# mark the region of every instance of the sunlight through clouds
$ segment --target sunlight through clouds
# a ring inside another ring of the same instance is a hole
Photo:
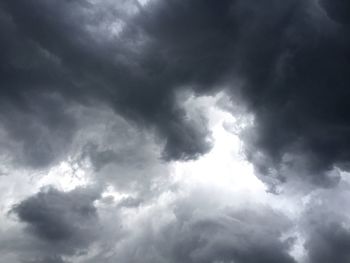
[[[350,1],[345,0],[27,0],[1,0],[0,8],[0,263],[314,263],[350,263],[350,157],[349,122]]]
[[[175,162],[173,165],[174,170],[173,175],[177,180],[187,182],[190,184],[202,183],[224,188],[228,190],[245,191],[259,193],[266,191],[266,187],[254,174],[252,165],[246,161],[243,154],[242,143],[237,135],[226,129],[225,126],[233,126],[236,122],[236,118],[229,113],[223,110],[216,105],[220,98],[226,94],[219,94],[215,97],[208,97],[192,99],[190,103],[192,109],[204,110],[207,115],[210,130],[213,140],[213,147],[209,153],[202,156],[197,160],[185,162]]]

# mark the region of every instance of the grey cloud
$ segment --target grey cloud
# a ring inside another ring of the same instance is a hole
[[[305,240],[305,249],[308,256],[308,262],[313,263],[320,263],[337,262],[344,263],[349,261],[350,257],[349,249],[350,247],[350,232],[349,227],[350,219],[348,214],[349,200],[349,185],[346,181],[341,181],[338,186],[332,189],[325,189],[314,192],[310,197],[305,210],[301,217],[300,228]]]
[[[330,223],[324,224],[321,223],[313,229],[313,232],[308,240],[306,248],[309,252],[310,262],[315,263],[341,262],[341,263],[350,261],[350,255],[349,251],[350,247],[350,231],[339,222]]]
[[[198,219],[198,221],[171,226],[165,230],[164,236],[178,234],[178,238],[174,238],[173,248],[171,250],[172,255],[176,260],[173,262],[236,262],[240,263],[251,262],[295,262],[287,252],[288,244],[284,244],[279,240],[280,230],[273,230],[266,226],[262,227],[259,216],[249,211],[241,211],[237,215],[233,214],[222,218],[206,218]]]
[[[245,135],[248,157],[254,162],[258,153],[262,156],[261,162],[256,162],[258,172],[269,175],[269,169],[274,168],[278,174],[283,176],[282,180],[288,180],[288,176],[301,174],[304,180],[323,186],[334,185],[333,179],[328,176],[335,165],[342,166],[347,163],[348,157],[347,130],[349,115],[346,99],[348,97],[346,85],[349,81],[346,64],[349,57],[348,42],[349,42],[347,25],[335,25],[323,15],[322,10],[311,2],[303,1],[296,6],[293,12],[289,11],[289,18],[284,23],[278,23],[283,31],[272,31],[263,41],[267,46],[268,50],[263,47],[256,46],[246,49],[249,55],[242,70],[247,82],[242,89],[243,97],[247,99],[248,105],[255,114],[256,120],[255,127]],[[253,34],[250,39],[252,43],[259,42]],[[331,1],[335,5],[340,1]],[[255,60],[260,62],[254,64]]]
[[[159,140],[156,136],[148,131],[141,129],[131,121],[129,121],[117,115],[111,109],[98,109],[90,107],[82,107],[77,116],[85,116],[79,120],[78,125],[83,128],[76,133],[77,140],[74,141],[73,161],[84,167],[84,164],[91,164],[91,168],[88,168],[88,173],[92,168],[91,177],[102,185],[112,185],[118,191],[137,196],[142,199],[147,199],[158,195],[166,184],[168,187],[169,173],[169,168],[165,162],[161,160],[163,142]]]
[[[349,47],[348,26],[340,21],[336,25],[324,14],[334,9],[331,19],[337,19],[343,9],[336,6],[342,1],[328,1],[327,6],[319,5],[317,1],[270,1],[262,3],[253,0],[249,1],[223,1],[219,3],[212,1],[192,1],[184,3],[177,1],[163,1],[149,10],[152,15],[141,17],[140,27],[155,40],[154,47],[158,53],[165,49],[165,60],[171,71],[183,76],[183,80],[193,84],[198,93],[213,90],[212,85],[228,84],[227,92],[237,101],[237,95],[243,101],[247,109],[255,115],[255,126],[241,135],[246,144],[247,158],[256,164],[257,172],[269,176],[269,169],[275,169],[278,181],[283,181],[292,176],[298,176],[317,185],[326,186],[334,185],[337,180],[330,175],[334,166],[346,167],[348,156],[347,129],[349,118],[347,103],[348,95],[346,86],[349,81],[348,74]],[[259,153],[263,158],[261,162],[255,157]],[[296,166],[299,171],[293,171]]]
[[[99,192],[95,189],[90,189],[78,188],[69,192],[62,192],[48,186],[35,195],[30,197],[15,205],[11,212],[17,215],[20,221],[25,224],[27,233],[38,239],[36,242],[39,249],[49,257],[50,253],[55,255],[72,255],[83,252],[98,236],[98,232],[99,224],[97,211],[93,202],[99,199]]]
[[[31,167],[42,168],[53,164],[63,157],[73,139],[74,130],[76,129],[75,117],[71,115],[67,110],[69,104],[64,101],[62,97],[48,94],[35,97],[37,98],[28,99],[26,103],[21,105],[19,109],[10,102],[2,102],[0,117],[1,123],[0,127],[7,132],[2,138],[2,152],[11,156],[11,161],[15,166],[21,164]]]
[[[30,261],[26,260],[24,260],[20,263],[67,263],[67,261],[64,261],[61,257],[57,256],[53,257],[47,257],[42,259],[28,260]]]
[[[2,19],[7,26],[2,28],[3,33],[1,78],[3,83],[2,94],[17,107],[36,94],[49,93],[59,93],[67,100],[81,103],[94,104],[98,101],[108,105],[124,116],[147,128],[155,127],[158,134],[166,140],[163,157],[168,160],[195,158],[211,149],[206,124],[196,125],[189,119],[175,98],[178,92],[189,87],[198,94],[217,92],[223,85],[232,98],[240,98],[256,119],[255,126],[244,133],[247,157],[255,163],[258,173],[269,175],[269,169],[275,169],[280,181],[299,173],[285,172],[286,167],[300,166],[309,176],[307,180],[322,186],[334,185],[328,175],[334,166],[347,167],[348,156],[347,127],[349,120],[347,97],[349,48],[348,25],[344,15],[347,5],[344,1],[310,1],[290,0],[282,2],[271,0],[263,4],[256,0],[242,1],[201,1],[195,0],[184,3],[176,0],[163,1],[152,1],[142,8],[125,0],[119,9],[109,2],[99,3],[84,1],[24,1],[17,2],[5,1],[2,5]],[[118,22],[124,25],[118,35],[101,33],[106,26]],[[28,148],[38,148],[39,156],[46,151],[44,146],[29,144]],[[66,124],[58,122],[57,130],[64,130]],[[264,164],[259,163],[256,152],[263,156]],[[43,158],[41,165],[50,161]],[[303,164],[297,157],[302,154]],[[33,165],[41,164],[32,160]]]
[[[71,147],[79,143],[77,159],[90,159],[99,182],[114,184],[118,190],[136,192],[135,199],[122,200],[119,207],[129,207],[128,211],[142,206],[137,202],[159,193],[153,183],[168,172],[166,166],[159,162],[160,157],[168,161],[176,159],[188,160],[196,158],[210,150],[210,135],[205,121],[192,120],[177,97],[180,92],[191,89],[196,95],[213,94],[224,89],[231,102],[238,101],[255,119],[254,125],[242,131],[240,135],[244,142],[246,157],[255,165],[256,171],[267,183],[274,185],[290,180],[299,180],[325,187],[334,187],[341,178],[334,168],[349,169],[349,129],[350,115],[348,99],[350,48],[348,9],[346,0],[266,0],[198,0],[184,1],[178,0],[152,1],[142,8],[132,1],[123,1],[120,7],[113,1],[4,0],[0,4],[0,110],[2,155],[10,154],[16,163],[35,168],[43,168],[54,164],[71,153]],[[122,242],[117,238],[107,248],[119,255],[124,262],[233,262],[243,263],[266,262],[295,262],[288,254],[290,244],[280,240],[289,220],[269,209],[257,207],[232,212],[215,210],[216,214],[200,213],[193,197],[190,204],[182,203],[168,213],[174,216],[173,221],[158,226],[160,216],[144,220],[155,228],[136,229]],[[13,210],[25,227],[30,253],[31,260],[61,262],[64,254],[71,256],[88,248],[95,241],[99,219],[94,202],[100,198],[98,194],[80,189],[65,193],[49,188],[19,203]],[[338,211],[323,209],[337,204],[334,200],[305,215],[304,229],[310,262],[348,261],[349,232],[346,227],[347,217]],[[69,111],[80,105],[87,108],[103,106],[126,118],[125,129],[84,129],[99,121]],[[162,155],[152,147],[154,140],[144,134],[154,133],[161,138]],[[114,257],[107,253],[99,259],[115,261]],[[89,138],[89,131],[102,141]],[[324,222],[318,221],[326,215],[331,219]],[[38,259],[32,253],[39,253]]]
[[[126,262],[167,262],[171,263],[182,262],[235,262],[239,263],[270,262],[289,263],[296,262],[288,253],[291,243],[287,240],[282,242],[282,235],[291,227],[291,223],[285,216],[268,208],[254,205],[244,208],[220,208],[214,205],[207,205],[205,196],[190,196],[186,198],[177,200],[165,210],[153,210],[148,216],[138,223],[150,226],[145,228],[135,228],[126,239],[117,246],[113,257],[102,256],[94,259],[90,262],[99,261],[112,262],[116,259]]]
[[[118,204],[119,207],[131,208],[138,207],[142,204],[143,200],[139,198],[127,197],[125,198],[123,198]]]
[[[321,0],[319,1],[321,5],[325,10],[327,14],[331,19],[340,24],[344,24],[348,25],[350,22],[348,14],[350,10],[350,5],[348,1],[344,0],[333,1],[327,0]]]
[[[176,84],[168,83],[167,76],[156,77],[153,73],[149,72],[158,62],[156,56],[154,63],[152,58],[135,57],[135,50],[125,46],[135,40],[127,37],[121,37],[113,42],[103,39],[99,42],[95,35],[89,33],[88,28],[95,24],[103,23],[104,16],[110,17],[110,13],[99,13],[100,9],[104,10],[103,5],[94,6],[84,1],[61,2],[57,1],[50,4],[44,1],[26,1],[20,4],[9,1],[2,4],[4,13],[11,30],[4,29],[4,42],[10,51],[6,55],[6,64],[2,73],[4,87],[2,91],[7,97],[20,99],[25,102],[36,94],[45,93],[60,93],[68,100],[83,102],[102,101],[110,105],[123,114],[143,125],[157,127],[160,135],[168,140],[165,157],[168,159],[179,158],[186,159],[210,149],[200,134],[207,132],[203,126],[203,132],[193,127],[185,119],[184,113],[174,102],[172,89]],[[32,65],[26,61],[12,62],[16,57],[16,48],[11,47],[13,43],[20,42],[19,36],[23,38],[22,49],[24,53],[29,52],[35,53],[28,60],[35,60],[36,64]],[[33,80],[25,80],[28,75],[38,78]],[[111,12],[117,16],[119,11],[114,8]],[[15,35],[8,40],[5,36],[10,34]],[[64,130],[65,126],[58,126],[57,129]],[[140,46],[140,53],[147,48]],[[26,67],[22,71],[17,68]],[[15,71],[16,77],[11,76]],[[22,104],[16,100],[15,103]]]

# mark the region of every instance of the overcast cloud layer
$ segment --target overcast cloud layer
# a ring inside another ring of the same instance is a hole
[[[148,0],[3,0],[0,4],[0,239],[1,263],[56,263],[135,262],[164,263],[350,263],[349,171],[350,163],[350,2],[346,0]]]

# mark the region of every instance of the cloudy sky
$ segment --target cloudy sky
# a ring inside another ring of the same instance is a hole
[[[0,8],[0,263],[294,263],[350,263],[350,2],[345,0],[50,0],[1,0]]]

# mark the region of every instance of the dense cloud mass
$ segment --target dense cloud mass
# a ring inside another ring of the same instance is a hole
[[[345,263],[350,261],[350,220],[348,213],[350,150],[349,134],[350,116],[350,2],[346,0],[141,0],[3,0],[0,4],[0,239],[1,263],[93,263],[97,262],[240,263]],[[241,190],[231,187],[226,172],[252,188]],[[200,188],[215,183],[211,191]],[[234,155],[233,147],[242,147]],[[220,144],[219,136],[228,140]],[[239,158],[241,165],[233,166]]]
[[[272,168],[283,177],[290,175],[294,165],[307,173],[312,181],[318,184],[329,185],[335,178],[329,178],[329,172],[336,166],[347,167],[348,151],[347,127],[349,122],[347,86],[349,82],[349,29],[345,14],[349,7],[346,1],[310,1],[290,0],[282,2],[270,0],[264,4],[254,0],[244,1],[176,1],[152,1],[143,7],[132,1],[123,1],[119,6],[112,2],[64,1],[4,1],[1,6],[2,34],[1,61],[2,99],[3,125],[10,136],[22,143],[24,163],[36,167],[46,165],[58,158],[61,151],[55,148],[67,149],[74,132],[74,121],[60,108],[63,103],[106,103],[121,114],[146,127],[155,127],[161,136],[166,139],[163,158],[169,159],[193,159],[210,150],[210,138],[204,121],[198,125],[189,120],[176,99],[177,91],[189,88],[199,93],[214,92],[224,86],[233,97],[240,96],[247,108],[255,117],[255,125],[244,134],[248,159],[256,164],[258,172],[267,175]],[[27,132],[23,133],[12,121],[13,117],[23,120]],[[25,124],[30,118],[37,122]],[[47,105],[58,103],[57,108]]]
[[[75,253],[76,249],[87,247],[94,238],[98,230],[98,218],[96,209],[93,202],[99,198],[99,194],[96,190],[80,189],[79,188],[67,193],[59,191],[53,188],[43,189],[43,190],[34,196],[30,197],[18,204],[13,208],[12,212],[16,214],[21,221],[27,224],[26,230],[41,239],[54,246],[57,251],[61,250],[65,253]]]
[[[193,201],[193,199],[185,200],[180,200],[176,203],[174,208],[175,220],[163,226],[160,230],[152,231],[147,231],[135,242],[141,242],[140,249],[143,255],[146,255],[146,262],[163,262],[167,260],[170,262],[236,262],[240,263],[245,262],[271,262],[290,263],[295,262],[287,252],[291,244],[287,241],[280,241],[283,231],[289,228],[289,223],[287,219],[271,210],[259,206],[255,207],[236,211],[228,209],[220,211],[213,209],[207,214],[200,208],[202,200]],[[124,262],[128,262],[143,261],[136,255],[130,254]],[[157,251],[152,251],[155,245]],[[215,216],[211,213],[215,211]]]
[[[1,262],[41,262],[45,263],[62,262],[66,262],[65,257],[70,256],[85,254],[93,242],[100,238],[101,228],[99,217],[95,203],[101,198],[100,190],[96,188],[84,188],[80,187],[68,192],[64,192],[51,187],[46,187],[39,190],[39,192],[17,203],[13,204],[11,208],[8,212],[8,215],[14,218],[21,228],[14,227],[10,225],[6,225],[6,220],[2,220],[1,233],[0,248],[2,255]]]
[[[304,231],[307,232],[306,247],[309,251],[309,262],[314,263],[318,262],[322,263],[331,262],[347,262],[350,258],[349,248],[350,242],[350,234],[348,213],[346,208],[349,206],[349,183],[345,182],[342,182],[337,189],[332,189],[316,192],[309,202],[302,221]]]

